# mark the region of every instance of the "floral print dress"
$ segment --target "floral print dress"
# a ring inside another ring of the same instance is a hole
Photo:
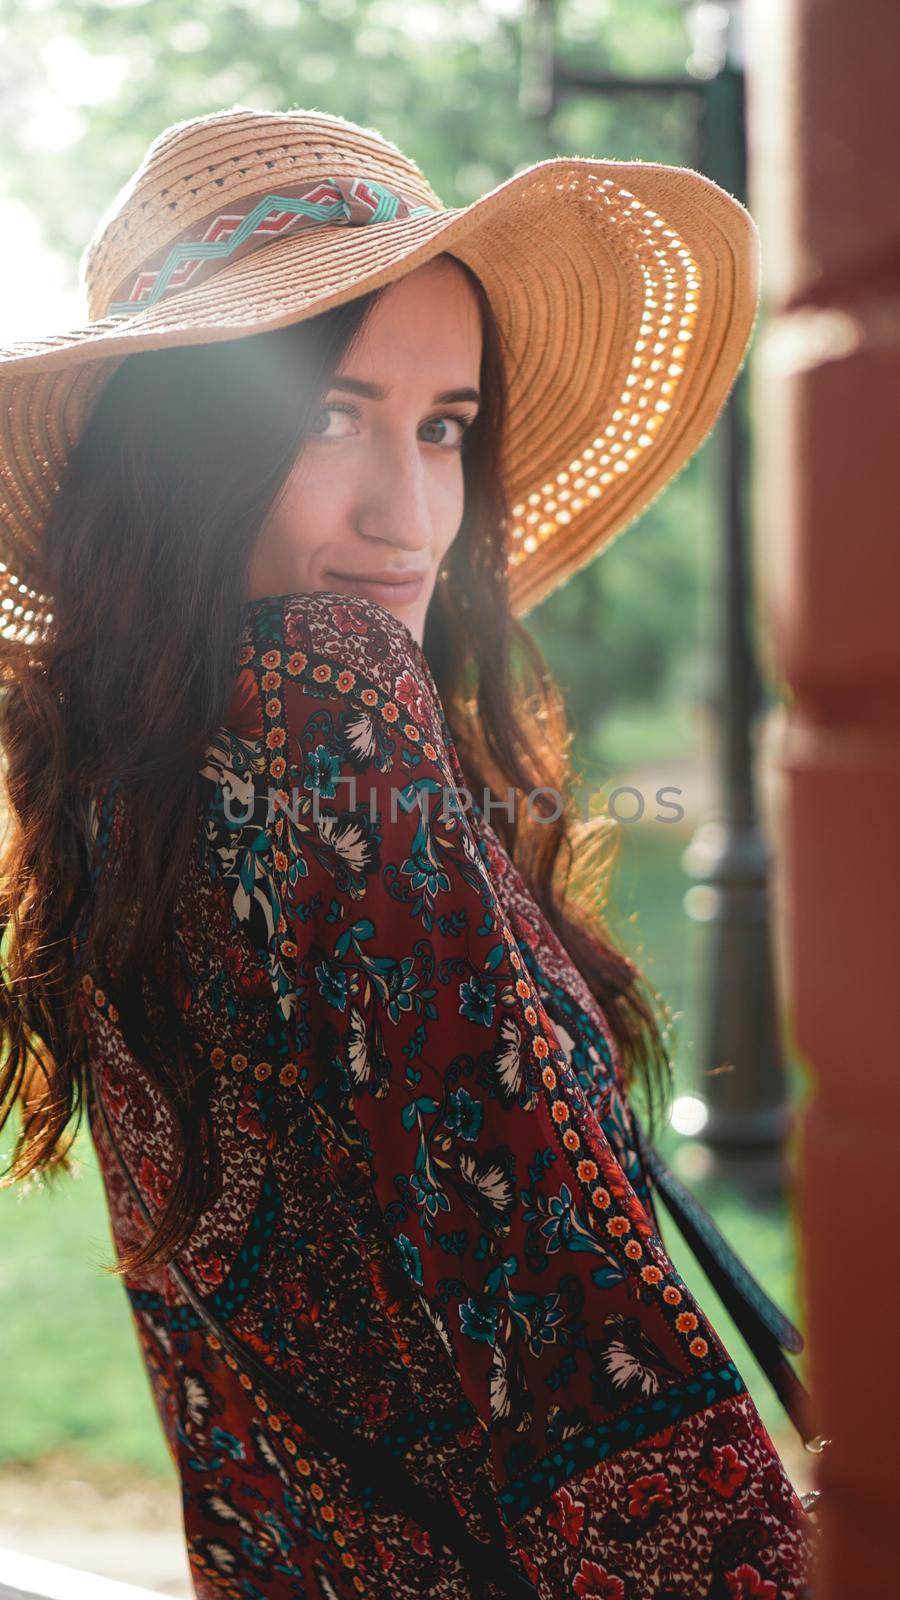
[[[812,1528],[734,1363],[665,1252],[609,1025],[481,814],[453,802],[463,780],[430,671],[407,629],[376,604],[289,594],[247,603],[230,714],[205,754],[194,856],[175,908],[172,998],[195,1046],[222,1183],[177,1260],[208,1306],[276,1374],[358,1433],[390,1448],[417,1482],[484,1538],[499,1514],[511,1559],[547,1600],[796,1600],[811,1593]],[[164,1268],[124,1279],[155,1402],[182,1488],[184,1528],[195,1591],[204,1600],[474,1599],[486,1589],[403,1510],[364,1490],[223,1351]],[[89,1109],[117,1249],[143,1236],[144,1226],[96,1111],[97,1095],[133,1181],[154,1215],[174,1180],[171,1116],[145,1065],[130,1051],[104,973],[86,973],[78,998],[92,1063]],[[97,795],[91,818],[95,878],[127,823],[112,784]]]

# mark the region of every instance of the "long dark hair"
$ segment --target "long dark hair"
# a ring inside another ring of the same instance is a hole
[[[91,901],[85,970],[115,948],[118,971],[139,991],[149,973],[165,995],[167,927],[195,839],[198,773],[204,749],[227,712],[253,540],[294,464],[315,407],[383,291],[376,289],[315,318],[244,338],[141,353],[124,359],[109,379],[72,456],[42,536],[42,587],[54,597],[54,615],[43,639],[27,647],[0,640],[0,739],[5,757],[8,828],[0,859],[0,922],[4,930],[0,992],[0,1129],[17,1103],[22,1123],[4,1187],[34,1172],[68,1170],[67,1154],[80,1123],[89,1068],[77,1018],[71,932],[89,897],[85,842],[88,798],[94,787],[113,778],[127,796],[131,824],[114,876],[101,880]],[[501,334],[480,279],[455,256],[477,296],[482,320],[481,409],[464,442],[465,514],[429,612],[424,645],[473,794],[570,790],[567,738],[560,697],[529,634],[510,615],[504,552],[509,513],[500,462],[507,407]],[[539,822],[519,803],[510,818],[499,806],[491,817],[514,861],[610,1020],[628,1083],[641,1085],[650,1123],[667,1107],[672,1071],[653,1008],[661,999],[613,943],[598,914],[605,864],[597,851],[590,905],[579,908],[570,893],[574,829],[569,811]],[[196,1068],[175,1050],[155,1047],[150,1029],[145,1060],[173,1112],[182,1147],[166,1209],[153,1236],[111,1270],[127,1273],[171,1259],[208,1203],[211,1179],[200,1153],[206,1130]]]

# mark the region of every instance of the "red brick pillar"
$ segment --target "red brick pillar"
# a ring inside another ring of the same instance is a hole
[[[810,1067],[812,1086],[794,1148],[812,1384],[819,1429],[832,1440],[815,1467],[826,1543],[817,1600],[879,1600],[900,1593],[900,176],[900,6],[893,0],[747,0],[746,17],[751,208],[762,233],[764,315],[750,372],[756,432],[755,558],[769,661],[785,701],[766,730],[765,757],[775,768],[776,933],[787,1039]]]

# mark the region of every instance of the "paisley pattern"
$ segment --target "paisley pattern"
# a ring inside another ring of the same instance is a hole
[[[358,1432],[388,1445],[429,1492],[450,1499],[480,1538],[498,1509],[511,1553],[545,1600],[796,1600],[811,1593],[815,1535],[731,1357],[668,1257],[638,1152],[622,1070],[609,1025],[482,816],[461,805],[462,775],[427,663],[406,629],[376,604],[290,594],[248,603],[229,717],[204,755],[195,855],[175,909],[174,999],[195,1045],[221,1168],[221,1187],[178,1259],[208,1304],[261,1359]],[[125,1280],[138,1334],[182,1490],[187,1543],[197,1595],[242,1600],[307,1596],[476,1596],[469,1574],[388,1502],[353,1491],[345,1472],[237,1368],[163,1270]],[[101,973],[86,975],[80,1001],[99,1093],[133,1177],[152,1211],[174,1181],[171,1116],[126,1039]],[[108,1192],[113,1241],[121,1248],[141,1226],[92,1102],[91,1124]],[[96,878],[128,825],[122,798],[112,785],[95,798],[92,835]]]

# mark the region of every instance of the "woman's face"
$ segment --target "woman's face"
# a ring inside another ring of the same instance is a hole
[[[285,488],[263,525],[250,563],[248,599],[288,592],[335,591],[377,601],[403,621],[421,644],[427,611],[442,560],[460,529],[464,500],[461,436],[477,415],[482,336],[478,304],[466,275],[444,256],[415,269],[387,289],[355,346],[321,399]]]

